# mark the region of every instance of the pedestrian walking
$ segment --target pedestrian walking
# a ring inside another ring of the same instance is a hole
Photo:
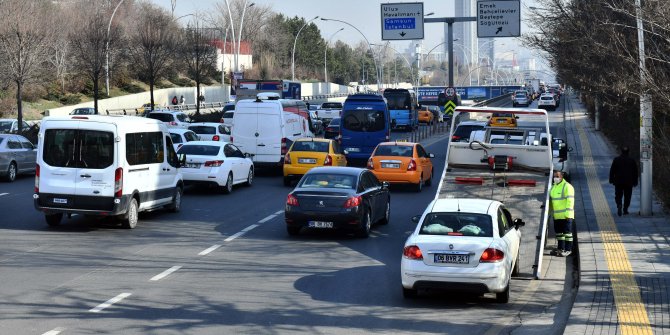
[[[182,106],[185,105],[185,99],[183,95],[181,95],[180,99],[180,103]]]
[[[553,219],[555,232],[558,246],[554,253],[555,256],[565,257],[571,254],[573,245],[572,227],[574,220],[574,189],[572,185],[565,180],[562,171],[554,171],[553,180],[553,185],[550,191],[550,207]]]
[[[629,157],[629,148],[626,146],[622,146],[620,155],[614,158],[610,170],[609,183],[615,185],[615,200],[617,207],[617,215],[622,216],[622,208],[624,216],[625,215],[629,214],[628,210],[631,202],[632,188],[638,186],[638,169],[636,161],[633,158]]]
[[[172,100],[171,101],[172,105],[177,105],[178,101],[176,96],[173,96]]]

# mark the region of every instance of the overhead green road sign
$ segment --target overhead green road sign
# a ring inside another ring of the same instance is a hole
[[[479,38],[506,37],[520,37],[520,0],[499,0],[497,1],[477,1],[477,33]]]

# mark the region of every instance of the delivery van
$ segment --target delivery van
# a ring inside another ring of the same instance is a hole
[[[112,216],[118,218],[125,228],[134,228],[138,220],[138,212],[166,208],[174,212],[180,211],[183,189],[183,181],[179,170],[180,162],[174,149],[168,127],[158,120],[128,116],[91,116],[47,117],[43,119],[38,137],[38,150],[34,193],[33,197],[36,209],[44,213],[48,225],[53,226],[59,225],[64,214],[79,214],[97,216]]]
[[[242,151],[251,155],[255,166],[282,168],[284,156],[294,141],[299,138],[308,137],[313,137],[313,126],[307,106],[304,101],[291,99],[280,99],[278,93],[259,93],[256,99],[239,100],[236,104],[235,113],[233,117],[233,125],[231,133],[231,141]]]

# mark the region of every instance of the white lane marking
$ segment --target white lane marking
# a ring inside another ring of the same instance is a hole
[[[208,254],[212,252],[222,246],[220,245],[216,244],[218,245],[214,245],[200,252],[198,255],[203,256]]]
[[[259,226],[256,224],[254,224],[252,225],[233,235],[232,235],[224,240],[225,242],[229,242],[233,240],[238,237],[242,236],[243,235],[247,232]]]
[[[279,210],[281,211],[278,211],[274,214],[277,215],[284,213],[284,210]]]
[[[182,267],[180,266],[174,266],[170,268],[155,276],[150,279],[152,281],[157,281],[162,279],[166,277],[172,273],[180,269]]]
[[[56,327],[58,328],[54,328],[54,329],[44,333],[41,335],[57,335],[61,333],[61,332],[65,330],[65,328],[61,327]]]
[[[111,299],[89,310],[89,312],[97,313],[114,304],[132,295],[131,293],[122,293]]]
[[[274,215],[270,215],[259,221],[258,223],[262,223],[261,224],[266,222],[276,217],[276,214],[272,214]]]
[[[8,195],[10,193],[0,193],[0,196]]]

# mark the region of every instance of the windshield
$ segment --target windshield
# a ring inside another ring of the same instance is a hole
[[[0,132],[7,132],[11,131],[12,121],[0,121]]]
[[[178,154],[194,155],[211,156],[217,156],[219,153],[221,147],[217,146],[203,145],[184,145],[178,150]]]
[[[376,156],[392,156],[409,157],[413,157],[413,147],[404,145],[381,145],[383,146],[378,146],[374,154]]]
[[[190,126],[188,129],[196,133],[197,134],[216,134],[216,127],[212,126]]]
[[[412,104],[409,92],[402,93],[404,92],[389,92],[384,94],[384,96],[387,100],[388,108],[396,110],[399,109],[410,109]]]
[[[339,118],[334,118],[334,120],[333,118],[329,124],[329,126],[339,126],[341,122],[341,119]]]
[[[459,137],[462,138],[469,138],[471,132],[476,130],[480,130],[484,129],[484,126],[478,125],[459,125],[456,130],[454,134],[454,135]]]
[[[371,110],[350,110],[345,112],[343,118],[342,117],[343,128],[353,131],[360,132],[369,132],[382,131],[386,129],[386,119],[383,111]]]
[[[324,109],[340,109],[342,108],[342,104],[340,103],[322,103],[321,108]]]
[[[164,113],[150,113],[148,116],[148,118],[155,119],[164,122],[170,122],[174,121],[174,117],[170,114]]]
[[[315,152],[329,152],[329,142],[311,141],[298,141],[293,144],[291,151]]]
[[[433,213],[427,214],[422,223],[419,234],[426,235],[472,236],[483,237],[493,237],[491,216],[485,214],[471,213],[465,213],[459,212],[457,213],[449,212],[447,213]]]
[[[44,139],[44,152],[43,156],[44,162],[53,167],[68,167],[79,168],[102,169],[112,164],[114,159],[114,135],[112,132],[88,130],[64,129],[49,129],[45,132]]]

